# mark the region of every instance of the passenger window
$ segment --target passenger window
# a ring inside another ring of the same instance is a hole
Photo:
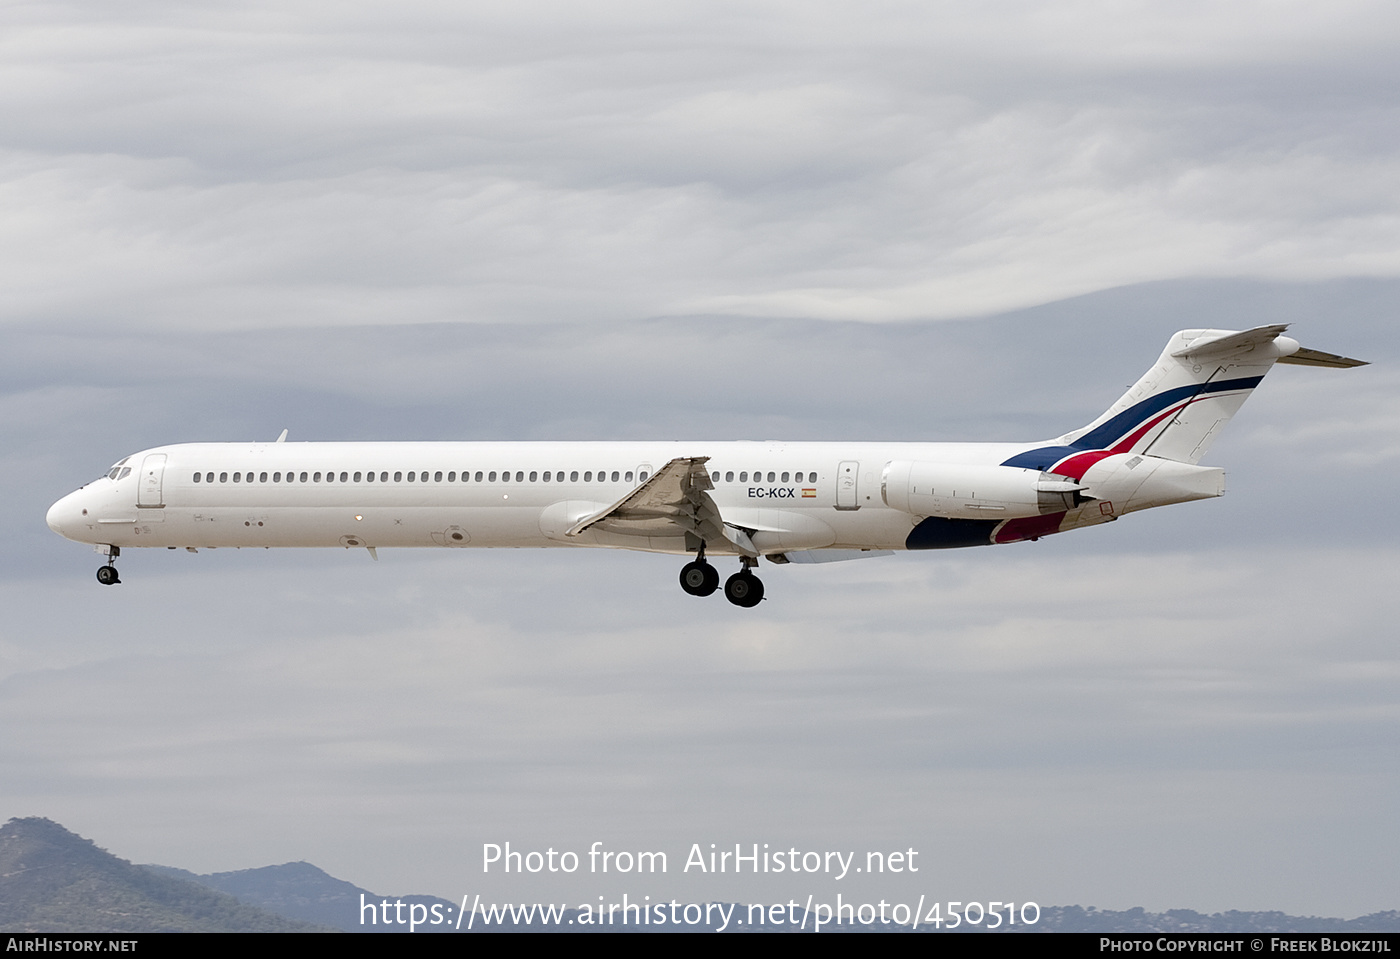
[[[219,480],[222,484],[228,482],[228,472],[221,472]]]
[[[619,471],[613,471],[611,475],[611,482],[618,482],[620,478]]]
[[[398,483],[402,481],[403,475],[401,471],[394,471],[394,482]]]
[[[202,480],[202,473],[196,472],[193,477],[193,481],[196,483],[200,483]]]
[[[259,478],[259,482],[266,483],[268,480],[268,474],[265,472],[261,472]]]
[[[630,470],[625,474],[624,479],[625,481],[631,483],[633,480],[633,474]]]
[[[748,473],[745,471],[741,471],[739,475],[739,482],[743,483],[747,482]]]
[[[771,483],[775,482],[776,478],[775,472],[771,471],[767,474],[767,482]]]
[[[551,471],[544,471],[542,478],[543,482],[547,483],[551,481]]]
[[[483,482],[483,475],[482,471],[478,471],[475,473],[474,482]],[[494,480],[494,473],[492,477]]]
[[[529,475],[529,479],[532,483],[537,481],[538,473],[535,471],[531,471]]]
[[[366,475],[366,482],[375,482],[376,476],[375,472],[367,472]]]
[[[579,478],[579,474],[578,471],[572,471],[570,474],[570,482],[578,482]]]
[[[233,482],[238,484],[241,480],[241,473],[236,471],[233,475]]]
[[[733,471],[727,471],[725,474],[725,482],[734,482],[734,475]]]
[[[456,471],[450,471],[447,476],[447,482],[456,482]]]
[[[789,475],[786,471],[782,473],[781,480],[782,483],[786,483],[789,482]]]
[[[584,482],[592,482],[592,476],[593,475],[591,471],[585,471],[584,476]]]
[[[640,481],[645,482],[647,479],[649,474],[643,470],[639,475]]]
[[[490,482],[494,483],[497,479],[497,474],[495,471],[491,471],[488,477]]]
[[[712,474],[711,478],[713,483],[719,483],[721,474],[717,471]]]
[[[379,481],[382,482],[388,482],[388,471],[380,472]]]
[[[443,473],[440,471],[436,471],[434,474],[434,482],[442,482],[443,478]]]

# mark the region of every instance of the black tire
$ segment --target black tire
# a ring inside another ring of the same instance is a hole
[[[719,584],[719,573],[707,562],[693,561],[683,567],[680,574],[680,582],[682,589],[690,595],[701,596],[708,596],[715,592]]]
[[[725,583],[725,597],[733,604],[742,608],[752,608],[762,601],[764,593],[764,588],[760,579],[749,572],[745,570],[731,576]]]
[[[112,566],[103,566],[98,568],[96,576],[99,582],[104,585],[113,585],[120,582],[116,568]]]

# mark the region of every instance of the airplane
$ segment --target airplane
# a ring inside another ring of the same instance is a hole
[[[105,586],[120,582],[114,562],[124,548],[325,547],[376,549],[395,547],[604,547],[692,556],[679,572],[682,589],[706,597],[720,588],[713,556],[737,557],[741,568],[724,582],[725,597],[737,607],[755,608],[765,595],[756,565],[838,561],[892,553],[1020,542],[1112,521],[1137,510],[1220,496],[1225,492],[1224,470],[1198,465],[1220,431],[1275,363],[1341,368],[1367,365],[1362,361],[1308,349],[1283,334],[1287,325],[1268,325],[1243,331],[1187,330],[1174,334],[1154,365],[1095,421],[1056,438],[1036,443],[500,442],[287,443],[285,430],[275,442],[181,444],[152,448],[124,457],[103,476],[57,501],[46,514],[49,527],[68,539],[91,544],[108,557],[96,577]]]

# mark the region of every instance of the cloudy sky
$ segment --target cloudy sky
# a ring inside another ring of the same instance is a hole
[[[602,893],[766,901],[810,894],[1356,915],[1399,905],[1395,512],[1387,479],[1400,457],[1400,390],[1393,322],[1400,285],[1399,14],[1392,4],[558,4],[304,4],[15,4],[0,10],[0,447],[15,515],[0,563],[0,816],[48,815],[126,858],[215,872],[303,858],[377,892],[591,901]],[[1137,377],[1176,328],[1284,322],[1307,345],[1375,361],[1362,371],[1276,370],[1211,454],[1229,473],[1230,495],[1035,544],[768,572],[768,602],[751,612],[681,594],[673,558],[615,552],[287,553],[130,553],[118,589],[95,584],[96,557],[43,526],[47,504],[132,451],[176,441],[292,439],[1038,439],[1089,422]],[[919,849],[919,876],[856,879],[680,876],[691,842],[824,850]],[[481,844],[667,850],[667,877],[483,878]]]

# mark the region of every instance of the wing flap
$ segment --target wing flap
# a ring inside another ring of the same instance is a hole
[[[566,532],[567,537],[576,537],[591,529],[621,534],[642,535],[674,535],[678,532],[689,533],[708,543],[728,542],[745,555],[759,555],[745,530],[725,524],[709,493],[713,484],[706,467],[709,456],[673,458],[654,474],[617,502],[582,519]]]

